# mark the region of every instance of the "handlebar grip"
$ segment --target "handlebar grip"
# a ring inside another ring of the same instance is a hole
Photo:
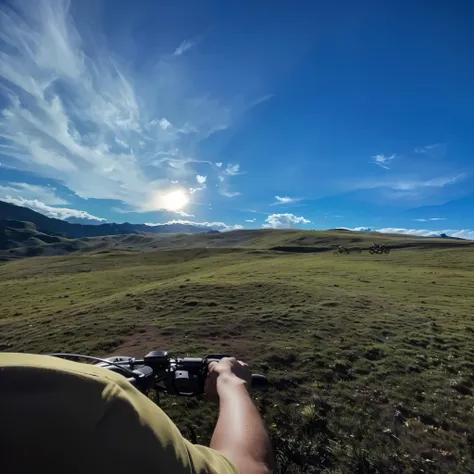
[[[258,374],[252,374],[251,383],[251,387],[252,389],[263,390],[268,388],[269,384],[268,380],[264,375]]]

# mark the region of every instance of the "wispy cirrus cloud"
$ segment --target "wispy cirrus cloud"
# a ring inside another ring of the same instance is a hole
[[[254,223],[256,222],[256,218],[251,218],[253,219],[247,219],[244,221],[250,223]]]
[[[428,154],[440,149],[444,145],[441,143],[437,143],[435,144],[418,147],[415,148],[414,152],[420,154]]]
[[[13,10],[4,5],[0,5],[0,93],[4,108],[0,115],[0,151],[6,166],[13,166],[59,182],[81,197],[118,200],[137,210],[152,209],[156,193],[166,191],[174,181],[191,184],[196,174],[195,163],[204,163],[215,169],[212,163],[198,160],[192,156],[197,144],[217,131],[227,129],[236,117],[247,109],[232,98],[225,100],[210,95],[208,90],[197,90],[189,67],[181,58],[158,57],[152,64],[133,70],[126,68],[127,58],[115,58],[98,36],[82,35],[71,16],[68,0],[39,0],[35,2],[18,2]],[[191,48],[192,43],[184,40],[173,55],[180,56]],[[239,165],[232,165],[225,169],[228,175],[240,174]]]
[[[420,191],[438,188],[443,188],[461,182],[469,176],[464,173],[462,173],[455,175],[442,176],[428,179],[419,179],[401,178],[397,179],[365,180],[350,184],[353,189],[387,189],[399,192],[405,192],[409,195],[411,193],[415,193]],[[403,196],[406,195],[402,193],[398,196]]]
[[[252,107],[253,107],[267,101],[271,99],[276,95],[273,94],[267,94],[265,95],[260,97],[253,101],[250,105]]]
[[[195,217],[195,215],[184,212],[186,211],[180,210],[177,210],[173,211],[167,211],[176,214],[182,217]]]
[[[9,182],[4,185],[0,185],[0,199],[6,201],[10,199],[17,199],[39,201],[51,205],[61,205],[68,204],[68,202],[56,194],[56,190],[55,187],[34,185],[20,182]]]
[[[274,205],[290,204],[299,202],[303,200],[303,198],[294,197],[284,196],[282,197],[278,196],[274,196],[276,200],[277,201],[269,205],[275,206]]]
[[[462,173],[454,176],[439,177],[431,179],[425,180],[401,180],[393,182],[390,185],[391,188],[395,190],[408,191],[416,190],[426,188],[441,188],[450,185],[454,184],[466,178],[467,174]]]
[[[440,217],[434,217],[430,218],[420,218],[412,219],[413,221],[422,222],[438,221],[442,221],[446,220],[446,218]]]
[[[179,56],[183,54],[188,50],[194,46],[194,43],[190,42],[191,41],[184,40],[176,49],[173,54],[176,56]]]
[[[202,191],[207,188],[206,187],[205,183],[204,185],[203,183],[200,187],[192,188],[189,189],[190,194],[193,194],[197,192]]]
[[[195,217],[195,215],[190,213],[188,213],[181,209],[165,209],[163,210],[170,214],[175,214],[181,217]],[[119,208],[115,207],[111,210],[117,213],[122,214],[136,213],[137,211],[136,209],[124,208]],[[148,210],[144,210],[145,213]]]
[[[235,191],[230,190],[229,182],[236,176],[246,174],[246,171],[242,171],[239,164],[227,164],[223,170],[222,167],[223,163],[219,162],[214,164],[219,170],[218,179],[219,183],[218,188],[219,193],[223,196],[229,198],[235,197],[241,195],[241,192]]]
[[[231,176],[239,175],[241,174],[245,174],[246,172],[240,170],[240,165],[238,164],[228,164],[225,169],[224,172],[224,174]]]
[[[431,163],[433,160],[437,161],[442,160],[446,157],[447,151],[447,143],[436,143],[428,145],[417,147],[413,150],[415,159],[428,159]]]
[[[307,224],[311,221],[301,216],[297,216],[293,214],[289,213],[284,214],[273,214],[268,216],[265,220],[265,224],[262,225],[263,228],[286,229],[294,227],[296,225],[303,224]]]
[[[7,163],[0,162],[0,168],[9,169],[17,169],[14,166],[6,164]],[[0,155],[2,154],[0,150]],[[1,145],[0,147],[1,149]]]
[[[396,158],[396,154],[393,154],[389,156],[387,156],[383,154],[379,154],[372,157],[374,160],[370,162],[374,164],[375,164],[385,169],[390,169],[388,165],[388,163],[389,163]]]

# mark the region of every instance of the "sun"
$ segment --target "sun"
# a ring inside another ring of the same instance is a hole
[[[189,201],[189,197],[184,191],[180,190],[176,190],[163,195],[162,198],[162,207],[167,210],[176,211],[182,209]]]

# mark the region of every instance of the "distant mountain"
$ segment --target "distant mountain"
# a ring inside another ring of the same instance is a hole
[[[75,216],[71,216],[63,220],[72,224],[93,225],[100,225],[107,222],[106,221],[106,220],[91,219],[74,217]]]
[[[200,227],[188,224],[168,224],[153,226],[148,226],[144,224],[135,224],[125,223],[121,224],[111,223],[95,225],[87,225],[67,222],[59,219],[51,218],[27,208],[0,201],[0,219],[5,219],[30,222],[34,224],[38,232],[72,238],[92,237],[123,234],[150,233],[193,233],[208,232],[210,227]]]

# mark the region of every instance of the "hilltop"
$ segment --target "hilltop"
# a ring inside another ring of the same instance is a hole
[[[86,253],[135,252],[149,252],[157,250],[167,250],[232,247],[289,252],[313,253],[333,250],[339,246],[368,248],[374,240],[394,248],[418,247],[419,248],[450,247],[458,245],[472,245],[474,242],[451,238],[418,237],[398,234],[380,234],[376,232],[355,232],[344,229],[336,229],[325,231],[316,231],[259,229],[219,232],[208,227],[199,227],[187,224],[170,224],[150,226],[144,224],[114,223],[95,225],[76,224],[45,216],[28,208],[18,206],[0,201],[0,260],[6,261],[11,259],[34,256],[49,256]]]
[[[64,234],[42,231],[34,224],[30,222],[0,219],[0,261],[32,256],[49,256],[70,254],[132,252],[152,252],[158,250],[208,249],[217,248],[235,248],[298,253],[312,253],[332,251],[340,245],[347,247],[359,247],[366,250],[375,240],[392,248],[445,248],[460,246],[472,246],[474,242],[457,239],[418,237],[395,234],[362,233],[344,230],[316,231],[260,229],[219,232],[172,233],[168,231],[163,233],[137,232],[97,237],[67,238]],[[103,227],[101,226],[80,226],[84,227]]]

